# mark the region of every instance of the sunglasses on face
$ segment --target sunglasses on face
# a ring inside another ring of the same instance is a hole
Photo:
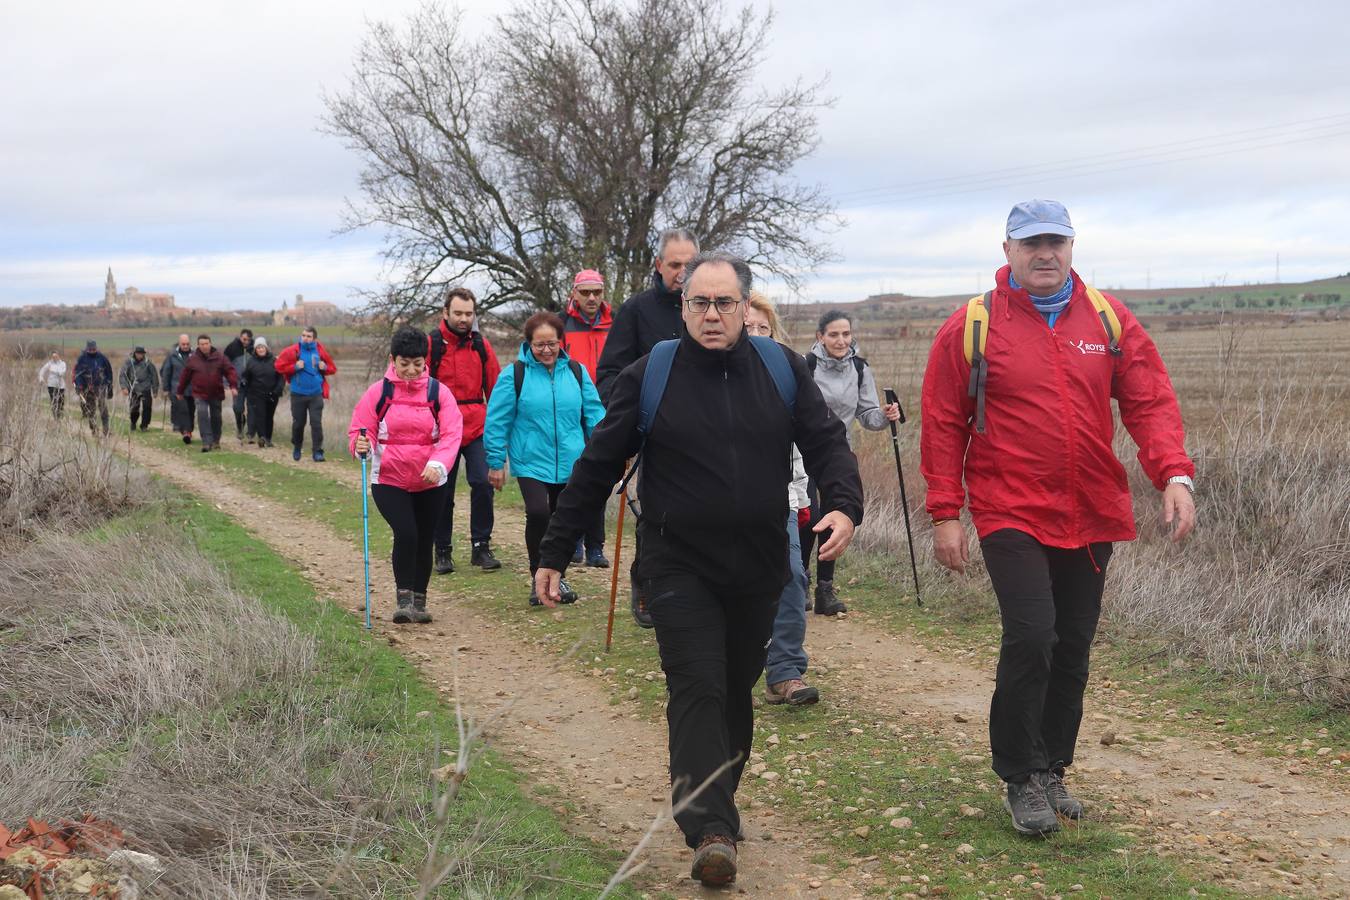
[[[576,289],[579,296],[587,298],[600,298],[603,294],[603,289],[596,288],[598,289]]]

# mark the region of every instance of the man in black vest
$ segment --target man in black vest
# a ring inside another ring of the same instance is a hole
[[[546,606],[558,604],[561,578],[579,537],[608,496],[629,459],[642,449],[642,558],[638,569],[648,596],[669,697],[670,767],[675,804],[708,780],[697,800],[675,816],[689,846],[696,850],[692,876],[707,885],[725,885],[734,879],[740,820],[733,798],[750,751],[753,731],[752,688],[762,672],[779,596],[788,579],[787,493],[794,442],[821,493],[823,514],[816,531],[832,533],[820,552],[828,559],[842,554],[862,518],[863,498],[858,468],[841,421],[830,413],[801,356],[778,344],[769,349],[782,353],[796,389],[791,410],[768,365],[744,334],[744,312],[751,285],[750,266],[740,258],[713,251],[690,261],[683,297],[685,327],[645,444],[638,430],[641,390],[651,355],[624,369],[613,384],[607,409],[561,495],[542,545],[534,590]]]

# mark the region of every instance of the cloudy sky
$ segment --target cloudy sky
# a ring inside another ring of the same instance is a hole
[[[1100,285],[1133,287],[1274,280],[1277,253],[1285,282],[1347,272],[1350,263],[1350,6],[1338,0],[1278,4],[1247,2],[916,2],[785,0],[779,3],[762,82],[827,76],[836,104],[821,114],[822,147],[799,171],[833,194],[848,225],[830,238],[840,258],[807,282],[807,300],[847,300],[884,290],[926,294],[982,290],[999,261],[1003,220],[1011,203],[1030,196],[1059,197],[1069,206],[1078,228],[1076,267]],[[355,192],[358,161],[336,140],[318,132],[322,91],[341,89],[369,18],[399,19],[418,4],[409,0],[242,0],[193,3],[67,0],[44,4],[0,1],[0,304],[98,302],[108,265],[122,287],[174,292],[182,305],[274,307],[295,294],[347,303],[353,290],[380,282],[379,232],[335,236],[344,199]],[[499,3],[463,2],[471,28],[485,28]]]

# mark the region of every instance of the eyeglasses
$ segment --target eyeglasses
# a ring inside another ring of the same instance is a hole
[[[587,298],[597,298],[603,296],[603,289],[582,289],[578,288],[577,292],[579,296]]]
[[[746,323],[744,329],[747,333],[758,336],[765,336],[767,337],[772,335],[772,329],[768,323],[756,324]]]
[[[537,342],[531,343],[532,350],[538,352],[556,351],[560,346],[560,342],[556,341],[550,341],[548,342]]]
[[[696,314],[706,314],[710,306],[715,306],[719,315],[727,315],[733,313],[742,301],[741,298],[726,296],[712,298],[700,296],[684,297],[684,302],[690,311]]]

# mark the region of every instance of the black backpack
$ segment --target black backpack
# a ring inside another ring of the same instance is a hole
[[[584,381],[581,364],[569,358],[568,366],[577,382],[579,389],[582,393],[581,414],[581,423],[584,436],[586,428],[586,422],[584,408]],[[518,405],[526,370],[524,361],[518,360],[513,363],[514,373],[514,384],[515,400]]]
[[[381,396],[376,406],[377,422],[382,423],[394,399],[394,383],[386,377],[383,381]],[[440,391],[441,383],[433,377],[428,379],[427,390],[427,400],[431,407],[435,420],[439,424],[440,404]]]
[[[855,355],[852,359],[855,368],[857,372],[857,388],[861,392],[864,381],[864,373],[867,366],[867,360],[859,356]],[[818,357],[812,352],[807,354],[805,358],[808,370],[813,377],[818,363]]]
[[[481,333],[475,330],[471,334],[471,346],[480,358],[482,377],[481,398],[457,401],[461,404],[485,403],[489,391],[488,376],[488,359],[486,347]],[[432,331],[430,339],[431,348],[430,357],[430,373],[434,381],[438,373],[440,364],[449,347],[438,326]]]

